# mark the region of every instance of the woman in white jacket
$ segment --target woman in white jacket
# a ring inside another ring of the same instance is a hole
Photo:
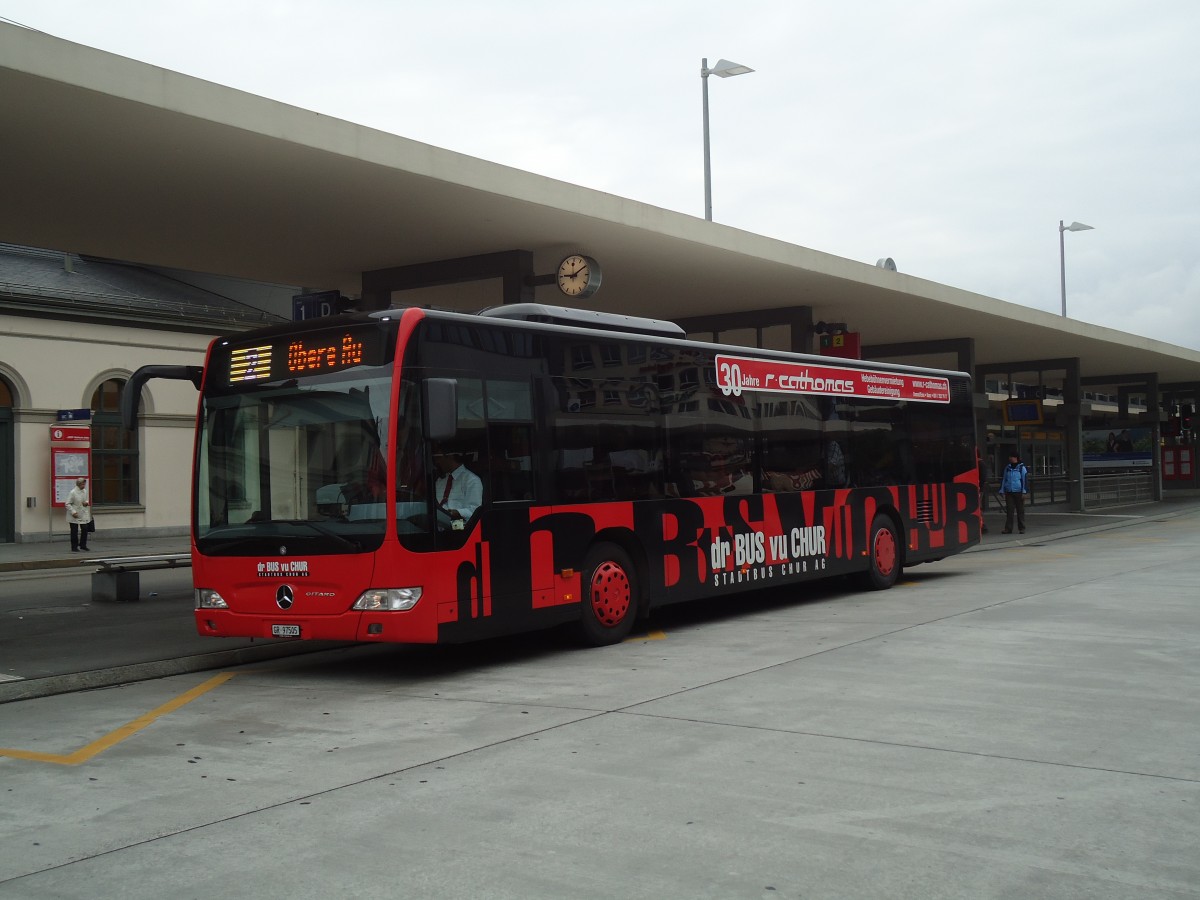
[[[67,520],[70,527],[71,552],[88,551],[87,540],[92,516],[85,478],[81,477],[76,479],[75,487],[70,491],[65,502],[66,508]]]

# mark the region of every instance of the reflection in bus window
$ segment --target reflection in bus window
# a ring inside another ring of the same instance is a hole
[[[315,541],[323,536],[334,540],[319,547],[324,552],[344,551],[339,538],[365,550],[378,545],[383,538],[386,503],[389,374],[368,370],[312,377],[303,383],[283,382],[240,393],[212,394],[206,398],[201,420],[196,505],[197,540],[208,550],[220,553],[223,545],[243,548],[247,539]]]

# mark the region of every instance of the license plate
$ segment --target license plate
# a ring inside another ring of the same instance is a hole
[[[301,629],[299,625],[292,625],[274,624],[272,627],[272,635],[278,637],[299,637],[301,633]]]

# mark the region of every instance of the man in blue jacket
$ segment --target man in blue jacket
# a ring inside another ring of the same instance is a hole
[[[1015,512],[1019,532],[1024,534],[1026,527],[1024,506],[1028,488],[1027,468],[1021,461],[1018,453],[1014,452],[1009,455],[1009,462],[1002,475],[1000,491],[1005,497],[1006,522],[1002,533],[1009,535],[1012,531]]]

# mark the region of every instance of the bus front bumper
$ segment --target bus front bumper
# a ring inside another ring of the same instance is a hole
[[[426,622],[426,616],[414,614],[416,610],[401,612],[367,612],[352,610],[339,614],[323,616],[265,616],[261,614],[243,614],[227,609],[196,609],[195,614],[196,630],[201,636],[354,642],[436,643],[437,627],[435,622]]]

